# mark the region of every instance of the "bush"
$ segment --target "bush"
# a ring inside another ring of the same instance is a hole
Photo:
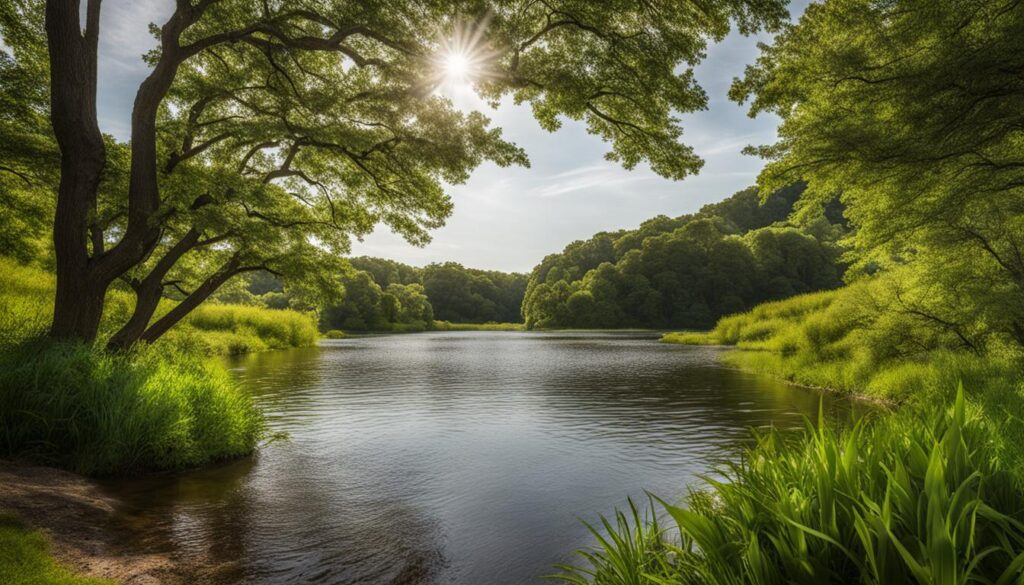
[[[91,475],[123,474],[146,470],[187,468],[250,453],[265,434],[265,426],[260,412],[224,371],[200,358],[155,347],[126,354],[111,354],[82,345],[34,339],[0,350],[0,455],[21,457]]]
[[[691,493],[685,508],[662,503],[679,528],[678,538],[650,535],[635,512],[633,524],[604,524],[610,536],[600,538],[597,551],[584,551],[585,566],[567,567],[561,579],[578,584],[615,585],[777,583],[890,584],[933,583],[1017,583],[1024,564],[1024,496],[1014,466],[1001,457],[996,434],[975,409],[968,409],[961,390],[952,407],[910,410],[859,424],[844,432],[809,428],[796,442],[774,431],[764,435],[734,463],[720,467],[708,491]]]

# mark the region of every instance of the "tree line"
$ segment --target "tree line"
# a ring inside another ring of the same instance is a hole
[[[226,290],[220,298],[227,300],[261,303],[273,308],[295,308],[315,310],[320,316],[321,328],[325,330],[364,331],[412,331],[432,329],[435,319],[455,323],[518,323],[522,321],[520,309],[527,284],[528,275],[466,268],[455,262],[435,263],[419,268],[391,260],[364,256],[347,259],[351,267],[335,275],[338,286],[336,293],[326,298],[308,297],[306,289],[287,287],[283,281],[266,272],[255,274],[246,282],[244,292]]]
[[[643,223],[638,229],[598,233],[589,240],[572,242],[561,253],[548,256],[531,273],[522,310],[528,327],[641,328],[709,328],[723,315],[743,311],[762,301],[840,286],[843,272],[837,240],[846,230],[840,205],[834,202],[799,227],[786,223],[805,185],[797,184],[771,193],[762,203],[755,188],[742,191],[718,203],[705,206],[697,213],[673,218],[659,216]]]

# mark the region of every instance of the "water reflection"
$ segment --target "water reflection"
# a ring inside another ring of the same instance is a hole
[[[679,497],[713,462],[750,437],[748,427],[798,427],[818,413],[820,395],[761,377],[715,366],[717,349],[661,345],[646,336],[597,334],[539,334],[498,332],[385,336],[326,342],[321,348],[262,354],[234,360],[229,365],[267,411],[274,429],[289,432],[290,440],[269,446],[252,459],[190,474],[110,485],[126,502],[120,515],[139,550],[167,550],[211,559],[221,567],[216,580],[229,583],[529,584],[590,539],[577,517],[591,519],[648,489],[667,498]],[[827,416],[848,417],[850,405],[834,400],[825,402]]]

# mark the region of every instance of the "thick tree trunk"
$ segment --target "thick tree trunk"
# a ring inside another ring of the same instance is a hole
[[[83,34],[78,0],[49,0],[46,7],[46,24],[51,70],[51,122],[61,151],[61,174],[54,228],[57,279],[53,321],[50,333],[53,338],[92,341],[97,333],[102,313],[104,296],[108,283],[94,277],[87,245],[87,221],[95,209],[98,186],[105,163],[105,148],[96,117],[96,80],[99,0],[90,0],[86,13],[86,27]]]

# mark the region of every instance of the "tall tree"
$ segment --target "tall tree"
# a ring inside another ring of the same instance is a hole
[[[316,255],[346,250],[349,236],[366,234],[380,221],[418,244],[451,213],[451,203],[442,185],[462,182],[484,159],[503,165],[527,163],[524,152],[503,139],[480,112],[463,113],[436,93],[447,54],[469,61],[478,93],[495,102],[506,96],[531,104],[541,126],[554,131],[563,117],[580,120],[610,144],[609,158],[631,168],[644,161],[660,174],[677,180],[700,169],[701,160],[679,140],[682,131],[674,113],[702,109],[708,100],[692,76],[709,40],[721,39],[735,22],[743,33],[778,27],[786,16],[783,0],[714,0],[700,3],[567,0],[521,1],[176,0],[173,16],[156,30],[160,45],[148,58],[152,70],[137,90],[132,112],[126,188],[115,201],[101,202],[98,191],[111,155],[97,125],[96,100],[101,0],[46,0],[45,25],[50,58],[52,126],[62,155],[54,230],[58,282],[51,336],[89,341],[95,339],[107,287],[120,278],[138,292],[137,312],[111,342],[118,347],[156,338],[235,274],[258,269],[293,273],[316,268]],[[168,285],[181,288],[185,298],[172,312],[151,324],[157,300]]]
[[[732,88],[733,99],[751,102],[751,116],[767,111],[782,117],[778,143],[752,150],[770,160],[759,180],[764,193],[802,178],[808,182],[803,204],[806,211],[839,192],[855,229],[853,239],[862,265],[909,264],[915,268],[914,283],[924,291],[937,287],[943,294],[916,295],[930,302],[911,302],[915,295],[906,295],[904,310],[976,348],[983,339],[971,339],[970,331],[989,331],[1024,345],[1024,68],[1024,6],[1017,0],[831,0],[810,5],[798,24],[788,26]],[[937,303],[933,301],[953,295],[959,302]]]

